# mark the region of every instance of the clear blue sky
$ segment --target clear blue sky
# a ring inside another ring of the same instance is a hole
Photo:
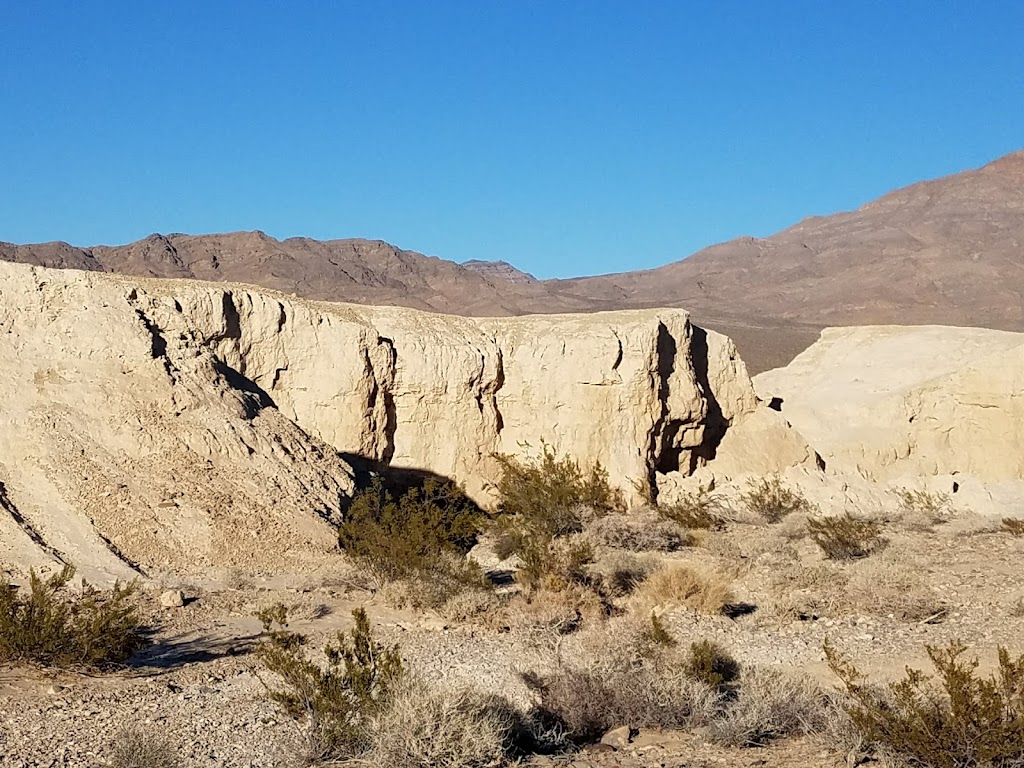
[[[4,1],[0,21],[0,240],[23,242],[61,239],[80,245],[128,242],[155,231],[199,233],[259,228],[274,236],[369,237],[450,259],[506,259],[543,277],[598,273],[659,265],[735,235],[768,235],[808,215],[852,208],[897,186],[982,164],[1024,144],[1024,2],[750,2],[490,0],[399,2]]]

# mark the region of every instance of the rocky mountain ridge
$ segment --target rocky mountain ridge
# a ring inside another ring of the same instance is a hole
[[[311,299],[402,306],[466,316],[499,316],[684,306],[702,324],[732,336],[755,371],[784,364],[814,340],[822,326],[896,323],[975,326],[1024,331],[1024,151],[1012,153],[981,168],[901,188],[851,212],[809,218],[769,238],[741,238],[714,246],[658,269],[565,280],[537,280],[506,263],[473,261],[461,265],[401,249],[384,242],[358,239],[318,241],[307,238],[275,239],[259,231],[209,235],[155,234],[129,245],[78,248],[62,242],[27,245],[0,243],[0,259],[51,267],[253,284]]]

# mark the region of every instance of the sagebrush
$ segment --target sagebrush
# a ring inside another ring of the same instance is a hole
[[[43,579],[34,570],[30,572],[28,589],[17,589],[5,579],[0,579],[0,662],[27,662],[49,667],[93,669],[106,669],[123,663],[145,645],[144,631],[135,599],[136,585],[115,583],[110,591],[101,591],[82,581],[77,591],[69,588],[75,572],[71,566],[65,566],[60,572]]]
[[[1024,536],[1024,519],[1014,518],[1008,518],[1010,517],[1002,519],[1002,528],[1012,535],[1017,537]]]

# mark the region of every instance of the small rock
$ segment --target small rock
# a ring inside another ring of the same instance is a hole
[[[56,695],[61,693],[65,690],[65,686],[57,684],[53,684],[48,688],[47,693],[51,695]]]
[[[600,743],[618,750],[623,748],[629,744],[639,731],[628,726],[621,726],[605,733],[601,738]]]
[[[160,595],[160,605],[165,608],[172,608],[183,607],[184,603],[184,593],[180,590],[167,590]]]

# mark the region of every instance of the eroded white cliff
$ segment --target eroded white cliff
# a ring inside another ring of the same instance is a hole
[[[681,309],[475,320],[400,309],[317,303],[243,286],[152,280],[0,263],[0,481],[3,485],[0,543],[6,561],[33,564],[61,558],[106,574],[123,575],[133,567],[185,569],[216,565],[271,569],[300,568],[333,548],[332,523],[354,487],[352,465],[367,460],[456,478],[482,503],[489,502],[488,484],[497,479],[495,453],[525,453],[545,442],[585,463],[601,462],[622,492],[639,499],[660,473],[688,474],[715,456],[742,424],[767,422],[791,443],[807,446],[757,399],[731,341],[693,327]]]

